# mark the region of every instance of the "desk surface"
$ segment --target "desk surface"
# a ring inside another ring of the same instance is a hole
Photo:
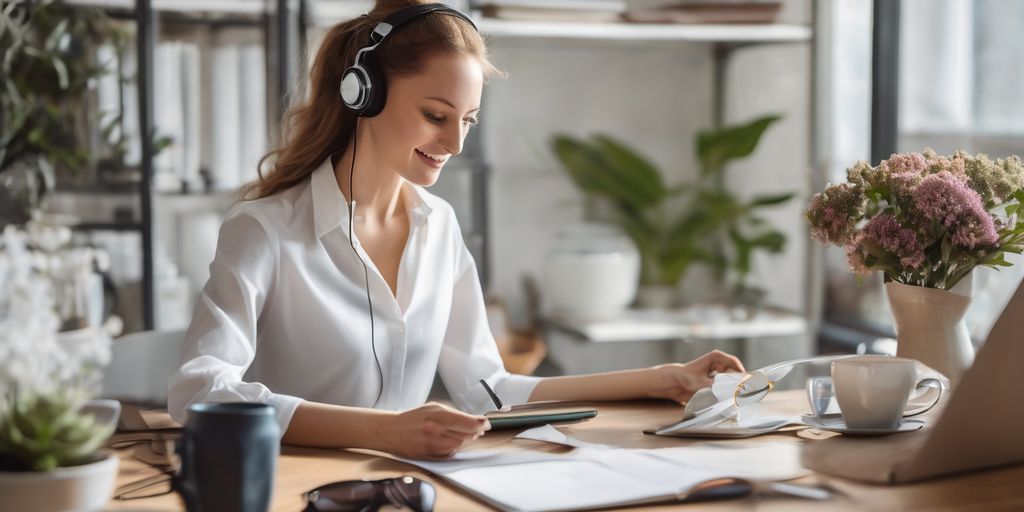
[[[807,501],[775,496],[673,506],[688,511],[755,509],[759,511],[880,510],[1024,510],[1024,464],[1011,467],[895,487],[865,485],[818,475],[809,476],[800,481],[826,483],[843,493],[828,502]],[[278,465],[272,510],[298,512],[304,507],[303,492],[329,482],[367,477],[378,478],[407,474],[432,481],[438,490],[437,511],[491,510],[490,508],[443,481],[409,465],[369,454],[349,451],[283,447]],[[634,401],[598,403],[599,415],[591,421],[560,427],[566,433],[585,441],[625,447],[652,448],[696,444],[704,441],[644,435],[641,430],[676,422],[682,409],[668,402]],[[566,449],[548,443],[511,439],[518,430],[490,432],[471,444],[467,449],[533,449],[558,452]],[[109,508],[115,510],[180,510],[184,508],[176,495],[120,502],[111,501]],[[801,391],[786,391],[771,394],[766,402],[779,412],[798,412],[806,407]],[[130,450],[122,450],[119,485],[153,474],[154,470],[132,458]],[[761,443],[781,438],[794,439],[793,432],[728,442],[739,443]],[[674,507],[669,504],[637,510],[664,510]]]

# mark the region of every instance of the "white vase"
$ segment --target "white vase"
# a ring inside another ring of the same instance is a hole
[[[25,512],[89,511],[105,509],[112,495],[118,472],[118,458],[112,454],[102,453],[102,459],[92,463],[77,466],[63,467],[48,471],[0,472],[0,509]]]
[[[567,226],[560,230],[558,239],[546,257],[542,287],[547,310],[554,315],[583,320],[596,320],[614,317],[623,311],[635,298],[639,279],[640,265],[640,256],[632,241],[614,226],[588,223]]]
[[[948,291],[890,282],[884,284],[894,318],[898,337],[897,356],[916,359],[947,376],[952,387],[956,386],[963,371],[972,366],[974,351],[964,318],[971,299],[972,273],[961,280],[953,289]]]

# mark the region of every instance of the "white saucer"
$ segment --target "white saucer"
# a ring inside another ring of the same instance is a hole
[[[898,427],[894,429],[848,429],[842,419],[831,421],[822,421],[810,415],[805,415],[801,417],[805,424],[813,428],[823,430],[851,435],[862,435],[866,436],[877,435],[884,435],[896,433],[915,431],[921,429],[924,425],[924,421],[913,419],[904,419]]]

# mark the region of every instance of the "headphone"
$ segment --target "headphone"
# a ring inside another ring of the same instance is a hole
[[[344,70],[339,88],[344,105],[359,116],[372,117],[378,114],[384,106],[386,98],[386,86],[382,75],[373,65],[369,54],[384,42],[390,34],[412,20],[431,13],[451,15],[462,19],[478,30],[474,22],[465,14],[444,4],[431,3],[410,6],[400,9],[377,24],[371,33],[367,45],[357,52],[353,64]]]

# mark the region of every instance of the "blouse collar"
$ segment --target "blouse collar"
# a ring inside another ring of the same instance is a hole
[[[318,239],[338,226],[345,226],[349,221],[348,205],[344,196],[341,192],[330,156],[312,173],[310,183],[314,215],[314,224],[315,234]],[[403,180],[403,186],[408,193],[402,195],[405,201],[405,205],[410,218],[411,225],[421,227],[425,225],[433,209],[428,205],[425,192],[420,187]]]

